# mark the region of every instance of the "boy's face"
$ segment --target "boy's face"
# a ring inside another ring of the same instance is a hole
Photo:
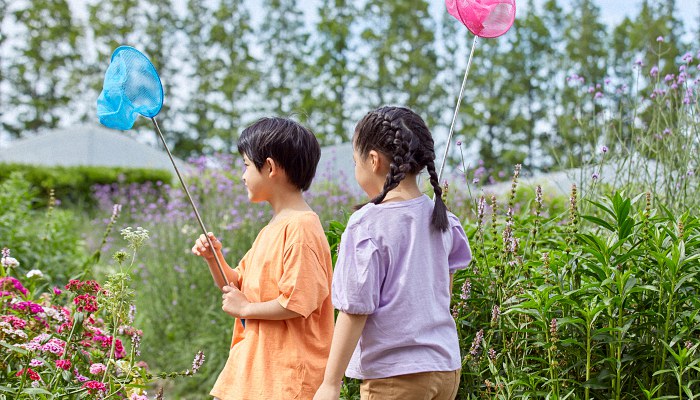
[[[248,198],[252,202],[259,202],[267,200],[267,187],[266,182],[268,177],[265,172],[268,167],[265,163],[259,172],[254,163],[244,154],[243,156],[245,165],[245,169],[242,178],[247,189]],[[269,169],[267,171],[269,174]]]

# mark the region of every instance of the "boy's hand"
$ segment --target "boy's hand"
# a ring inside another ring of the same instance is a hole
[[[192,253],[199,256],[205,258],[205,260],[209,260],[213,261],[215,258],[214,252],[211,251],[210,247],[209,242],[205,236],[202,233],[196,240],[195,244],[192,248]],[[209,239],[214,247],[215,251],[218,253],[221,251],[222,245],[220,241],[215,237],[213,233],[210,232],[208,233]]]
[[[340,396],[341,384],[334,385],[330,384],[324,381],[319,388],[312,400],[338,400]]]
[[[246,308],[250,303],[242,292],[232,283],[222,288],[223,292],[222,299],[223,297],[222,306],[223,311],[236,318],[246,318],[244,316]]]

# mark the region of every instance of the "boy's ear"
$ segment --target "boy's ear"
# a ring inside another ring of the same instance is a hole
[[[268,174],[270,178],[275,176],[280,173],[280,168],[278,164],[273,159],[268,157],[263,165],[263,172]]]

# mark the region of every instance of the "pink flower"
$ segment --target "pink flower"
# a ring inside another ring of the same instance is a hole
[[[65,342],[61,340],[56,338],[52,338],[46,343],[42,346],[41,350],[45,352],[49,352],[60,356],[63,354],[65,346]]]
[[[89,370],[91,374],[95,375],[103,373],[106,369],[106,366],[103,364],[99,363],[95,363],[90,366]]]
[[[90,294],[86,293],[76,297],[73,301],[77,306],[76,310],[80,312],[84,311],[89,312],[97,312],[98,308],[96,297]]]
[[[44,361],[43,361],[39,359],[32,359],[29,364],[30,367],[36,367],[40,366],[44,364]]]
[[[58,287],[54,287],[53,290],[54,295],[58,295],[62,294],[61,288],[60,290]]]
[[[31,369],[32,368],[27,368],[25,369],[21,369],[21,370],[17,372],[15,376],[20,377],[18,376],[27,375],[32,381],[36,381],[41,380],[41,378],[38,373]]]
[[[129,400],[149,400],[148,396],[134,393],[129,398]]]
[[[85,382],[82,386],[83,388],[87,388],[90,394],[94,394],[98,392],[98,391],[105,392],[107,391],[107,388],[105,384],[101,382],[92,380],[94,381],[89,381]]]
[[[14,291],[26,296],[28,293],[27,289],[23,287],[23,285],[16,278],[12,277],[7,277],[3,278],[0,278],[0,290],[7,290]]]
[[[56,367],[65,370],[70,370],[71,366],[71,361],[66,359],[61,359],[63,360],[56,360],[55,365],[56,363]]]
[[[86,382],[90,379],[80,374],[77,368],[74,368],[74,373],[78,382]]]
[[[664,42],[664,37],[662,36],[658,36],[656,40],[656,41],[660,43],[663,42]]]

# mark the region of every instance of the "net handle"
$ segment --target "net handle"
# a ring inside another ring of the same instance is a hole
[[[466,69],[457,101],[452,120],[445,151],[442,161],[440,169],[438,175],[438,183],[439,183],[444,169],[451,142],[458,113],[461,103],[466,84],[477,42],[478,35],[475,35],[474,38],[467,64]]]
[[[164,146],[172,164],[176,172],[178,178],[183,188],[195,214],[196,218],[203,233],[213,253],[219,271],[226,285],[228,282],[221,263],[213,245],[199,213],[194,203],[187,187],[177,167],[173,157],[162,134],[155,117],[150,118],[154,125],[155,129],[159,136]]]

